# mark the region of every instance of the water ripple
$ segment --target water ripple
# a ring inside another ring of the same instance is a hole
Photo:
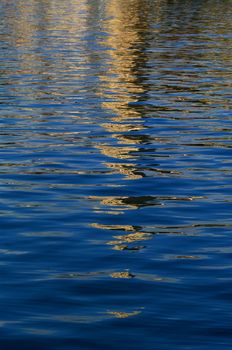
[[[231,264],[231,163],[232,132],[231,121],[231,57],[231,1],[105,0],[72,0],[67,2],[54,0],[0,1],[0,200],[1,237],[0,241],[1,305],[1,344],[3,349],[27,350],[54,349],[60,350],[85,349],[156,349],[226,350],[231,348],[230,324]]]

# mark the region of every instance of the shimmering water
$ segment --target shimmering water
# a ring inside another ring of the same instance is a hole
[[[232,2],[228,0],[152,0],[0,0],[0,60],[0,222],[1,226],[0,247],[0,333],[0,345],[3,350],[143,349],[148,350],[220,350],[231,349],[231,276],[232,142],[231,106],[232,78]]]

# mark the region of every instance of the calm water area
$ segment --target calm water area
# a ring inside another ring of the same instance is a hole
[[[232,266],[232,98],[232,0],[0,0],[0,277],[0,350],[228,350],[232,348],[231,314]]]

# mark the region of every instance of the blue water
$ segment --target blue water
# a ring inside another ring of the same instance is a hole
[[[232,2],[228,0],[172,0],[67,0],[0,0],[0,255],[0,350],[117,350],[231,350],[231,286],[232,136]]]

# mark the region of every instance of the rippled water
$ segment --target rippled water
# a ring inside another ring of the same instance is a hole
[[[1,350],[139,349],[153,350],[208,349],[231,349],[231,246],[232,160],[231,156],[232,24],[232,1],[166,0],[27,0],[0,0],[1,63],[0,74],[0,221],[1,225],[0,252]]]

